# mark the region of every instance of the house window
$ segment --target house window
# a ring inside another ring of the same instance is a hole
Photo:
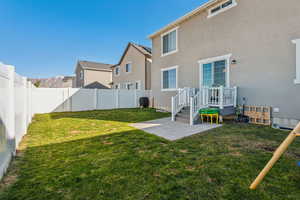
[[[237,4],[236,0],[229,0],[227,1],[226,1],[213,7],[210,9],[209,10],[208,18],[212,17],[231,8],[237,5]]]
[[[80,78],[82,81],[83,77],[83,71],[80,71]]]
[[[120,74],[120,67],[119,66],[115,68],[115,76],[119,76]]]
[[[211,87],[215,87],[226,86],[226,60],[220,60],[222,61],[211,62],[213,63],[208,63],[203,65],[203,78],[202,76],[203,81],[202,85],[204,86]]]
[[[161,81],[162,86],[162,90],[165,91],[169,91],[176,90],[177,88],[177,76],[178,72],[177,71],[178,67],[176,67],[178,66],[169,68],[165,69],[162,69],[162,78],[161,76],[162,82]]]
[[[162,44],[162,56],[168,55],[173,53],[177,52],[177,44],[178,28],[176,28],[166,33],[161,36]]]
[[[296,78],[294,82],[296,84],[300,84],[300,39],[297,39],[292,41],[295,45],[296,43]]]
[[[135,84],[135,89],[137,90],[141,90],[141,81],[137,81]]]
[[[199,61],[200,67],[200,87],[221,87],[219,86],[229,87],[229,66],[231,54],[229,55],[228,55],[212,58]]]
[[[127,63],[125,66],[125,71],[128,73],[132,72],[131,71],[131,67],[132,69],[131,65],[132,67],[131,63]]]
[[[127,85],[127,89],[130,90],[136,89],[135,88],[135,84],[131,83],[128,83]]]

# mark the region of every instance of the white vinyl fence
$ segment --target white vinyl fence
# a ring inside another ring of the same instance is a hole
[[[33,88],[32,93],[33,113],[38,114],[44,113],[59,112],[71,112],[78,111],[99,110],[112,109],[125,108],[134,108],[139,107],[139,101],[140,97],[151,97],[151,91],[127,90],[116,90],[94,89],[63,88]]]
[[[96,110],[127,108],[135,108],[139,106],[139,101],[140,97],[147,97],[151,98],[151,91],[133,90],[109,90],[89,89],[67,88],[37,88],[27,81],[27,78],[16,74],[13,66],[10,66],[0,63],[0,180],[5,172],[13,155],[14,155],[22,138],[26,133],[28,127],[34,114],[57,112],[64,112]]]
[[[15,73],[13,66],[3,65],[5,64],[0,63],[0,178],[2,177],[7,168],[12,157],[15,153],[18,146],[22,138],[26,132],[27,128],[31,121],[33,115],[31,105],[31,88],[34,87],[26,78],[19,75]]]

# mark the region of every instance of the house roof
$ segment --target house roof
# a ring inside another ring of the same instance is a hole
[[[112,65],[110,64],[100,63],[88,61],[78,61],[78,63],[82,68],[83,69],[89,70],[104,71],[111,71],[111,67]]]
[[[151,58],[152,56],[152,49],[149,47],[148,47],[141,45],[130,42],[129,42],[119,62],[117,62],[119,63],[110,67],[112,68],[116,66],[120,65],[124,58],[126,54],[130,47],[131,46],[138,50],[138,51],[144,55],[148,58]]]
[[[209,0],[209,1],[203,4],[197,8],[183,16],[159,30],[152,34],[147,37],[150,39],[151,39],[156,36],[162,34],[162,33],[167,31],[173,28],[174,28],[185,21],[198,14],[206,9],[212,5],[221,0]]]

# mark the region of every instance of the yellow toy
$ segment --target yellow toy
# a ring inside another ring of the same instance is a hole
[[[202,123],[204,120],[204,118],[207,118],[207,120],[210,119],[211,123],[212,124],[213,124],[213,120],[215,117],[216,121],[216,124],[219,124],[219,114],[217,113],[215,114],[203,114],[199,115],[201,116]]]
[[[285,140],[274,153],[272,158],[271,159],[252,184],[251,183],[250,189],[254,190],[254,188],[255,190],[260,183],[261,183],[264,178],[274,165],[279,159],[282,155],[287,149],[292,142],[294,141],[297,136],[300,136],[300,122],[295,128],[289,135]]]

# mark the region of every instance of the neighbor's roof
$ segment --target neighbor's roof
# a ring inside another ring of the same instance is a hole
[[[130,44],[132,45],[140,51],[145,55],[152,56],[152,49],[149,47],[144,46],[139,44],[131,43]]]
[[[90,70],[105,71],[111,71],[111,66],[113,65],[109,64],[99,63],[95,62],[85,61],[78,61],[78,64],[84,69]]]
[[[151,39],[156,36],[163,33],[164,32],[173,28],[174,28],[183,22],[198,14],[213,4],[219,1],[220,0],[210,0],[204,4],[200,6],[194,10],[183,16],[171,23],[159,30],[152,34],[147,37],[150,39]]]
[[[120,65],[124,58],[126,54],[129,49],[130,46],[132,46],[136,49],[141,53],[147,57],[147,58],[151,58],[152,56],[152,49],[149,47],[148,47],[141,45],[130,42],[129,42],[120,60],[119,60],[118,64],[111,66],[112,68],[116,66]]]

